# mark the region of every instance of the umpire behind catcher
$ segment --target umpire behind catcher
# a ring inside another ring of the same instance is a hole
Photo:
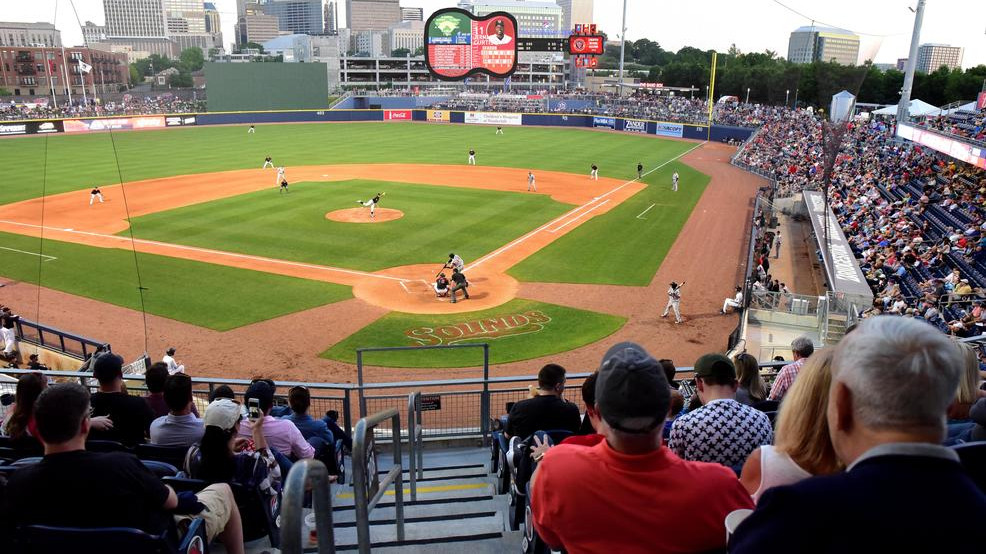
[[[451,303],[456,303],[456,291],[462,290],[465,299],[469,299],[469,296],[467,288],[469,285],[463,272],[460,272],[458,268],[454,268],[452,274],[451,278],[454,284],[450,291],[451,299]]]

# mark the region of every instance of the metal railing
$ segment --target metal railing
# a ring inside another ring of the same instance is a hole
[[[377,466],[374,429],[381,423],[391,419],[393,436],[399,437],[400,429],[400,412],[396,409],[389,409],[361,419],[357,422],[352,449],[354,499],[359,554],[369,554],[371,550],[371,543],[369,515],[392,483],[395,489],[395,515],[397,531],[397,541],[403,541],[405,537],[403,502],[403,487],[401,445],[401,440],[393,440],[393,466],[381,481]]]
[[[779,292],[759,291],[753,291],[750,296],[749,308],[756,309],[790,313],[797,315],[817,315],[823,307],[819,299],[824,297]]]
[[[421,391],[409,393],[408,402],[407,432],[409,448],[408,450],[410,491],[411,501],[417,500],[417,480],[423,477],[423,444],[421,398]]]
[[[315,516],[317,540],[317,553],[322,554],[335,554],[335,544],[332,514],[332,498],[328,472],[326,466],[318,460],[304,459],[293,464],[286,478],[282,502],[281,551],[286,554],[300,554],[305,551],[305,539],[302,535],[302,522],[304,518],[303,506],[306,493],[310,488],[312,495],[313,512]]]
[[[15,322],[15,332],[18,341],[34,345],[43,348],[57,351],[67,356],[83,361],[100,347],[110,350],[110,344],[88,338],[22,318],[18,318]]]

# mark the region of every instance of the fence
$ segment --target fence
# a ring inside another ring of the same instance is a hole
[[[304,550],[302,534],[303,505],[307,491],[311,491],[313,512],[315,516],[318,550],[319,554],[327,554],[335,552],[335,544],[332,517],[333,513],[328,470],[321,461],[303,459],[293,464],[286,478],[283,496],[281,516],[282,520],[281,551],[286,554],[301,554]]]
[[[84,360],[98,348],[103,347],[108,350],[111,345],[97,341],[22,318],[18,318],[15,322],[15,331],[18,341],[30,344],[47,349],[54,350],[73,358]]]
[[[352,449],[354,502],[356,515],[357,533],[360,554],[369,554],[371,544],[369,515],[392,483],[395,488],[395,516],[397,532],[397,541],[403,541],[405,537],[403,505],[403,487],[401,445],[400,441],[393,441],[393,466],[381,480],[377,467],[374,430],[381,423],[390,420],[392,424],[392,434],[396,435],[400,434],[400,412],[394,408],[360,419],[356,427]]]
[[[791,313],[797,315],[818,315],[820,310],[824,311],[824,299],[821,303],[818,296],[803,295],[791,293],[760,291],[752,291],[749,307],[753,309],[759,309]]]

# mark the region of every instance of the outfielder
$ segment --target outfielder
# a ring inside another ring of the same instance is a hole
[[[638,179],[642,179],[643,166],[642,163],[638,162],[636,169],[637,169]]]
[[[373,219],[375,212],[375,208],[377,204],[385,193],[383,192],[378,192],[374,197],[369,200],[365,201],[365,202],[358,200],[356,202],[364,207],[370,207],[370,218]]]
[[[667,317],[669,310],[673,310],[674,312],[677,324],[682,323],[679,306],[681,297],[681,288],[684,284],[684,281],[680,284],[672,281],[667,292],[668,298],[668,302],[661,317]]]
[[[255,127],[254,125],[250,125],[248,130],[248,134],[254,134],[255,132]]]
[[[598,181],[598,167],[596,164],[592,164],[591,167],[591,171],[590,178],[594,180]]]
[[[265,159],[264,165],[263,165],[262,169],[266,169],[268,167],[274,168],[275,167],[273,163],[272,162],[272,157],[268,155]]]
[[[468,153],[469,155],[468,160],[468,164],[471,165],[476,165],[475,156],[475,151],[474,149],[470,149]]]
[[[535,179],[533,172],[529,171],[528,176],[528,186],[527,191],[532,191],[536,192],[537,191]]]
[[[91,190],[90,200],[89,205],[92,206],[97,197],[100,203],[105,202],[98,185]]]
[[[278,168],[277,166],[277,174],[275,180],[275,184],[277,184],[284,180],[285,180],[285,169],[283,166],[279,166]]]
[[[672,176],[672,191],[677,191],[678,189],[679,175],[677,171],[675,171]]]
[[[495,135],[501,135],[505,134],[503,132],[502,126],[497,126]]]

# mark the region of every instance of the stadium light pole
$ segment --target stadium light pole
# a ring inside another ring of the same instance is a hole
[[[789,96],[790,90],[788,89],[786,90],[785,103],[785,107],[789,107]]]
[[[626,37],[626,22],[627,0],[623,0],[623,9],[621,33],[621,40],[620,53],[619,68],[618,91],[618,96],[622,99],[624,90],[623,83],[624,85],[624,57]]]
[[[745,103],[748,104],[749,102],[750,87],[748,87],[746,93],[746,98]]]
[[[896,118],[898,124],[905,121],[909,115],[909,105],[911,97],[914,75],[916,67],[918,46],[920,39],[920,33],[923,21],[923,17],[926,0],[918,0],[915,16],[909,53],[900,100],[898,104]]]

